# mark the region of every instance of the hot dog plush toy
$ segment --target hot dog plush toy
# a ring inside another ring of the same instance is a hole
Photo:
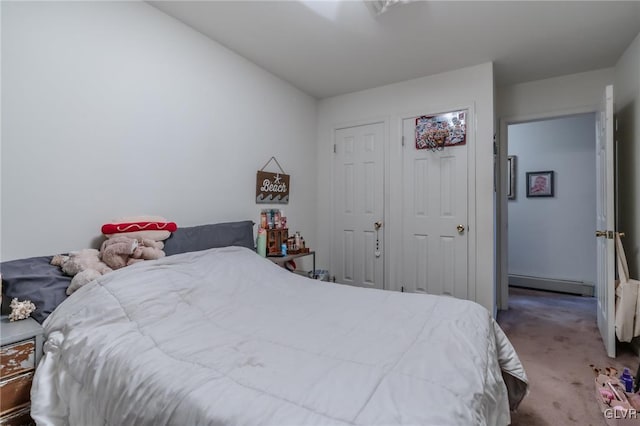
[[[177,227],[176,223],[170,222],[165,218],[158,216],[133,216],[119,219],[103,225],[101,231],[108,239],[117,234],[133,238],[144,238],[156,241],[162,241],[168,238],[172,232],[176,231]]]

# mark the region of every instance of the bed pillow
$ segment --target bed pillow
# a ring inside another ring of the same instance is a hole
[[[3,294],[2,305],[8,305],[13,298],[17,298],[21,301],[28,299],[35,304],[36,310],[30,315],[41,324],[54,309],[67,298],[66,291],[72,277],[65,276],[59,267],[50,264],[52,256],[43,256],[16,260],[0,263],[0,270],[2,274],[2,290]]]
[[[187,252],[204,250],[214,248],[232,246],[240,246],[255,249],[253,233],[253,221],[246,221],[212,224],[190,227],[178,228],[165,242],[164,250],[167,256]]]

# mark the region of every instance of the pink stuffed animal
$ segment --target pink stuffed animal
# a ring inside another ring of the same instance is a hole
[[[153,260],[161,258],[165,256],[163,249],[165,244],[161,241],[156,241],[149,239],[143,239],[138,239],[138,247],[134,251],[127,263],[128,265],[139,262],[145,260]]]
[[[113,269],[118,269],[127,266],[127,262],[138,246],[138,240],[123,236],[118,236],[107,239],[103,242],[100,251],[100,255],[103,262]]]
[[[50,262],[53,265],[60,266],[63,273],[73,277],[66,291],[67,295],[70,295],[79,288],[102,275],[113,270],[109,266],[100,260],[99,253],[97,249],[82,249],[82,250],[70,252],[69,255],[55,255]]]

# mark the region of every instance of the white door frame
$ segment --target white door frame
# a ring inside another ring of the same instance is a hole
[[[397,176],[396,190],[402,195],[403,174],[403,153],[402,149],[403,121],[417,116],[441,113],[450,111],[467,110],[469,115],[467,123],[467,187],[468,191],[467,214],[467,221],[468,227],[467,231],[468,263],[467,269],[468,283],[468,300],[477,301],[476,293],[477,289],[477,231],[476,196],[476,166],[477,124],[476,111],[474,101],[462,104],[452,105],[437,105],[425,106],[419,110],[414,110],[403,112],[395,117],[397,125],[397,150],[393,150],[399,155],[395,159],[398,168],[395,172]],[[397,265],[401,265],[402,241],[403,224],[402,219],[402,196],[398,196],[394,204],[398,222],[394,247],[397,257]],[[397,286],[396,290],[400,290],[404,277],[400,267],[396,267],[396,272]],[[411,144],[413,141],[405,141],[405,144]]]
[[[384,210],[383,214],[385,223],[383,225],[382,230],[384,265],[383,289],[388,290],[391,281],[390,278],[390,241],[387,224],[390,220],[390,202],[388,197],[390,185],[389,161],[390,127],[389,125],[390,119],[387,115],[337,123],[332,126],[332,132],[331,137],[332,143],[331,150],[336,144],[336,131],[341,129],[378,123],[382,123],[384,128],[383,160],[384,186],[383,192],[384,196]],[[329,221],[331,230],[329,238],[330,266],[330,271],[335,271],[337,266],[338,259],[334,258],[334,248],[335,239],[334,235],[335,223],[334,217],[335,205],[334,201],[335,197],[335,183],[333,177],[335,174],[335,163],[333,155],[331,158],[331,172],[330,207],[331,216]]]
[[[496,214],[496,247],[497,305],[499,310],[508,310],[508,304],[508,204],[507,195],[508,189],[507,176],[508,138],[508,125],[558,118],[587,113],[596,113],[599,108],[595,107],[581,107],[528,115],[516,116],[508,116],[500,119],[498,165],[496,172],[496,178],[500,189],[497,193],[495,210]]]

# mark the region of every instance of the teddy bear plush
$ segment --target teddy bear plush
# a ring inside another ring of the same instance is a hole
[[[60,266],[63,273],[70,276],[74,276],[80,272],[89,269],[93,269],[102,274],[112,271],[110,267],[100,260],[99,251],[95,249],[81,249],[83,250],[73,251],[66,255],[58,255],[54,256],[50,263],[53,265]]]
[[[110,267],[100,260],[99,251],[95,249],[85,249],[77,251],[71,252],[67,255],[55,255],[50,262],[53,265],[60,266],[63,273],[73,277],[66,291],[66,295],[70,295],[82,286],[104,274],[113,271]]]
[[[101,246],[100,253],[101,260],[111,268],[115,270],[127,266],[129,260],[139,244],[137,239],[119,235],[109,238],[104,241]]]
[[[142,261],[147,260],[152,260],[161,258],[165,256],[163,249],[165,244],[161,241],[155,241],[151,239],[139,238],[137,248],[135,249],[127,263],[128,265]]]
[[[70,295],[74,292],[81,287],[103,275],[95,269],[87,269],[80,272],[73,277],[70,284],[66,290],[66,294]]]

